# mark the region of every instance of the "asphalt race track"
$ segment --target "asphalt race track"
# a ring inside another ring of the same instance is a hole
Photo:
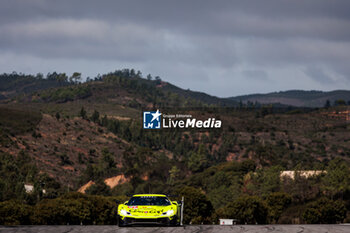
[[[55,233],[91,233],[95,232],[100,233],[113,233],[117,232],[124,233],[142,232],[151,233],[170,233],[183,232],[187,233],[196,232],[234,233],[238,232],[251,233],[267,233],[272,232],[301,233],[350,233],[350,224],[342,224],[340,225],[236,225],[230,226],[208,225],[190,225],[179,227],[130,227],[120,228],[116,226],[43,226],[14,226],[12,227],[0,226],[0,232],[3,233]]]

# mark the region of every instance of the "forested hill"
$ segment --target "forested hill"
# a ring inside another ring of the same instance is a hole
[[[342,105],[350,103],[350,91],[346,90],[337,90],[328,92],[318,91],[311,91],[295,90],[276,92],[264,94],[256,94],[237,96],[226,98],[221,98],[209,95],[205,93],[180,88],[166,81],[162,81],[160,77],[153,77],[150,75],[143,77],[140,71],[136,71],[132,69],[123,69],[100,76],[100,75],[92,79],[88,78],[85,83],[91,83],[104,80],[116,83],[115,79],[127,79],[123,84],[130,84],[129,88],[138,87],[156,88],[169,96],[178,96],[178,98],[187,99],[206,105],[211,105],[231,107],[235,107],[240,106],[240,102],[248,106],[260,107],[261,105],[272,104],[276,107],[284,107],[288,106],[317,108],[318,107]],[[40,73],[36,75],[30,75],[20,74],[14,73],[10,74],[4,74],[0,75],[0,100],[12,98],[16,96],[25,94],[27,95],[38,91],[67,86],[73,86],[83,81],[80,73],[76,72],[69,76],[64,73],[48,73],[45,77]],[[81,95],[86,96],[85,94],[81,93]]]
[[[258,102],[262,104],[277,103],[293,106],[302,107],[323,107],[327,105],[333,105],[346,104],[350,103],[350,91],[346,90],[337,90],[328,92],[318,91],[289,90],[291,91],[286,91],[276,92],[265,94],[255,94],[239,96],[228,98],[228,99],[236,101],[241,101],[245,103],[250,102]]]
[[[43,74],[39,73],[36,75],[28,75],[14,72],[10,74],[5,73],[0,75],[0,99],[4,99],[13,97],[17,95],[24,94],[33,93],[31,92],[47,89],[49,88],[65,86],[73,84],[80,78],[80,74],[76,73],[69,78],[65,73],[58,73],[54,72],[52,73],[48,73],[46,77],[43,76]]]
[[[18,74],[16,73],[0,75],[0,99],[8,99],[16,97],[31,96],[38,94],[43,95],[40,99],[47,101],[65,102],[70,101],[76,98],[84,98],[90,96],[91,92],[90,87],[96,86],[99,90],[102,82],[105,84],[103,88],[109,89],[105,86],[122,85],[122,89],[137,89],[145,94],[145,90],[148,94],[148,102],[158,101],[156,99],[161,98],[165,95],[170,98],[177,98],[173,101],[184,100],[190,100],[192,105],[197,102],[196,106],[201,105],[232,106],[237,106],[237,102],[230,100],[216,97],[200,92],[185,90],[162,80],[157,76],[153,78],[150,74],[147,78],[143,78],[140,71],[137,72],[132,69],[123,69],[100,76],[100,75],[92,79],[88,78],[85,83],[87,88],[83,89],[81,86],[77,87],[76,84],[81,83],[81,73],[75,72],[72,76],[68,77],[65,73],[48,73],[45,78],[42,74],[32,75]],[[58,89],[61,87],[69,87],[65,89]],[[75,91],[67,91],[75,89]]]
[[[170,83],[165,83],[162,85],[162,89],[166,91],[170,91],[172,92],[188,98],[192,98],[200,101],[205,103],[220,106],[224,106],[229,107],[238,106],[238,102],[236,101],[224,98],[215,97],[202,92],[193,91],[189,90],[190,89],[185,90],[174,85]]]
[[[331,223],[344,220],[348,212],[350,187],[349,109],[345,104],[318,109],[294,108],[277,109],[273,105],[239,104],[231,108],[222,100],[205,94],[183,90],[150,75],[143,79],[141,73],[133,70],[119,70],[80,83],[80,73],[68,77],[60,73],[54,78],[61,77],[62,81],[54,80],[55,85],[48,88],[32,89],[26,93],[19,91],[0,102],[0,224],[38,223],[49,224],[52,219],[60,219],[59,224],[66,224],[72,219],[77,223],[93,223],[95,197],[66,193],[79,190],[83,185],[91,184],[83,191],[87,194],[109,196],[123,202],[127,193],[173,193],[186,196],[185,223],[214,223],[219,218],[240,218],[243,223],[293,223],[297,218],[299,222],[318,222]],[[213,117],[222,120],[222,129],[182,130],[171,129],[145,130],[142,126],[142,112],[146,109],[180,109],[181,113],[189,113],[196,117],[206,119]],[[305,170],[321,171],[318,176],[308,178],[298,175],[283,180],[279,175],[286,170],[296,171]],[[314,217],[315,206],[324,206],[325,210],[336,214],[330,219],[325,216]],[[25,192],[24,184],[35,186],[32,192]],[[47,83],[39,77],[28,77],[36,82]],[[114,222],[98,219],[99,224]],[[20,214],[12,214],[27,210]],[[7,215],[12,217],[4,220]]]

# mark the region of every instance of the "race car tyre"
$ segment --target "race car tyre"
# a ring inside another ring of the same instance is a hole
[[[118,218],[118,226],[120,227],[124,227],[125,225],[123,220],[119,217]]]
[[[170,222],[169,220],[169,225],[172,226],[177,226],[181,224],[178,222],[178,218],[176,215]]]

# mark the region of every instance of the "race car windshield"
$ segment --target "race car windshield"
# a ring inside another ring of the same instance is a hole
[[[171,203],[167,197],[151,196],[139,196],[137,197],[133,197],[129,200],[127,204],[128,206],[141,205],[145,205],[162,206],[166,206],[171,205]]]

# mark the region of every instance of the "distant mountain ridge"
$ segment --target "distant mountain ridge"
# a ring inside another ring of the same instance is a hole
[[[346,102],[350,101],[350,91],[346,90],[336,90],[327,92],[311,90],[312,91],[296,90],[291,90],[287,91],[274,92],[265,94],[257,94],[245,95],[227,98],[234,101],[241,101],[245,103],[249,101],[252,102],[258,102],[264,104],[279,103],[285,105],[289,105],[299,107],[324,107],[328,99],[332,105],[336,100],[343,100]]]
[[[332,106],[336,100],[344,100],[346,104],[350,102],[350,90],[336,90],[327,92],[312,90],[308,91],[300,90],[292,90],[268,93],[264,94],[253,94],[222,98],[205,93],[182,88],[174,85],[159,78],[155,80],[148,80],[132,70],[125,69],[120,70],[104,75],[104,77],[123,77],[122,86],[129,85],[129,89],[134,89],[138,84],[143,91],[148,88],[161,90],[165,95],[160,97],[159,93],[153,91],[148,99],[161,99],[165,100],[171,97],[179,105],[187,100],[192,102],[196,106],[200,103],[207,105],[223,106],[228,107],[238,107],[240,101],[245,104],[247,103],[272,104],[276,107],[284,107],[288,106],[299,107],[324,107],[328,99]],[[70,92],[74,92],[73,89],[80,89],[76,92],[82,92],[78,96],[91,96],[91,91],[89,88],[85,89],[80,86],[75,86],[76,82],[69,81],[65,73],[58,73],[54,72],[48,74],[44,79],[42,75],[29,75],[13,73],[0,75],[0,101],[12,98],[21,95],[30,95],[36,92],[40,92],[41,98],[49,92],[53,88],[59,90],[52,96],[46,100],[55,100],[59,102],[76,99],[77,96],[70,96],[61,100],[65,96],[75,94]],[[102,81],[101,77],[96,77],[95,80],[87,80],[86,84],[99,84],[92,81]],[[106,95],[105,91],[101,91],[102,95]],[[70,87],[69,90],[63,88]]]

